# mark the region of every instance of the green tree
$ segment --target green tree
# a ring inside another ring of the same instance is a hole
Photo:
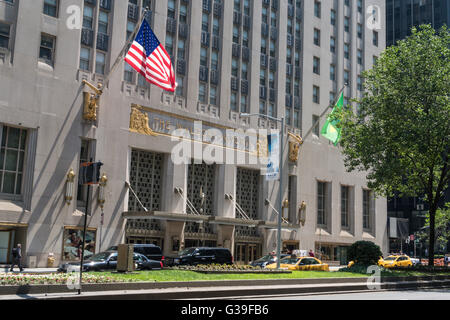
[[[449,241],[450,237],[450,202],[445,204],[444,208],[437,208],[435,216],[435,247],[439,247],[441,248],[446,246]],[[420,232],[419,235],[420,239],[429,244],[429,232]],[[429,229],[430,225],[430,216],[427,212],[426,219],[424,229]]]
[[[355,262],[355,264],[363,265],[365,266],[376,265],[380,257],[382,257],[382,253],[379,246],[374,243],[370,241],[357,241],[351,245],[348,249],[347,254],[348,259]]]
[[[434,264],[435,219],[438,203],[449,183],[450,177],[449,149],[450,137],[450,31],[444,26],[438,33],[428,25],[422,25],[419,29],[413,28],[411,36],[386,49],[379,58],[374,67],[363,74],[365,91],[358,103],[356,114],[349,107],[335,116],[340,119],[342,134],[341,145],[347,171],[359,170],[367,172],[368,186],[378,194],[389,197],[397,191],[403,196],[413,196],[424,195],[429,206],[430,224],[429,264]]]

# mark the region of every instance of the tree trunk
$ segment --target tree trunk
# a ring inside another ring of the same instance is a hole
[[[430,208],[429,212],[430,218],[430,224],[429,233],[430,231],[429,240],[429,266],[434,266],[434,257],[435,237],[435,220],[436,208],[432,205]]]

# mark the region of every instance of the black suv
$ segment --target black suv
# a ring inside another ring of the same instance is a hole
[[[181,251],[178,256],[173,259],[173,265],[188,265],[209,264],[213,263],[222,264],[233,264],[233,258],[231,253],[229,249],[224,248],[220,247],[216,248],[208,247],[194,247],[190,248],[187,248]]]
[[[163,262],[164,265],[164,263],[165,257],[163,256],[162,251],[160,247],[153,244],[133,244],[134,252],[137,253],[143,254],[145,256],[149,259]],[[107,249],[110,250],[117,251],[118,247],[119,246],[113,246]]]

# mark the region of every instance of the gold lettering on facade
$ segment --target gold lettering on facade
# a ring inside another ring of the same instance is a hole
[[[147,113],[145,112],[141,112],[137,106],[132,106],[131,110],[130,119],[130,131],[133,132],[154,136],[158,135],[149,127],[149,118]]]

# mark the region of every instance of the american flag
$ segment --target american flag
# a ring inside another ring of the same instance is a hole
[[[144,19],[138,33],[125,58],[126,62],[149,82],[156,85],[165,90],[172,92],[174,92],[177,85],[175,79],[175,75],[170,57],[153,32],[147,21]]]

